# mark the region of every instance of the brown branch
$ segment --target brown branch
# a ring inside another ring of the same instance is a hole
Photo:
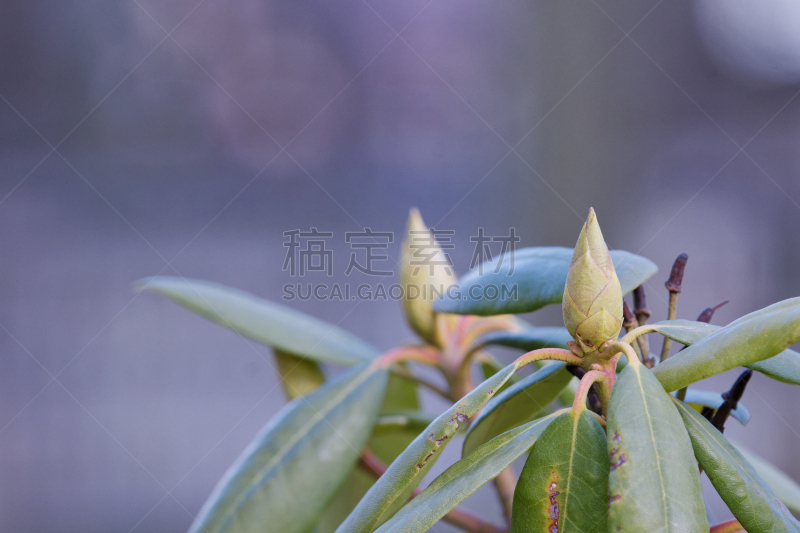
[[[630,309],[627,303],[623,299],[623,326],[626,330],[626,334],[638,327],[638,323],[636,317]],[[636,353],[640,360],[642,360],[642,355],[640,349],[639,342],[633,344],[634,350]]]
[[[676,316],[677,296],[682,290],[682,281],[686,264],[688,260],[688,254],[682,253],[676,259],[673,265],[670,276],[665,285],[669,292],[669,297],[668,320],[674,320]],[[672,340],[665,336],[660,358],[662,363],[668,358],[671,346]]]
[[[511,523],[514,492],[516,487],[516,477],[510,466],[501,472],[498,476],[494,478],[493,482],[503,508],[505,519],[509,527]]]
[[[504,533],[505,530],[494,525],[484,521],[477,517],[459,509],[452,509],[441,519],[469,533]],[[389,468],[373,453],[367,448],[362,453],[358,463],[362,468],[379,479]],[[417,488],[411,497],[412,499],[422,492],[421,488]]]
[[[638,326],[642,326],[646,325],[651,313],[647,307],[644,286],[641,285],[633,291],[634,303],[634,312]],[[650,357],[650,350],[648,337],[645,334],[637,338],[638,344],[641,351],[642,359],[643,363],[649,368],[653,368],[655,364],[655,359]]]

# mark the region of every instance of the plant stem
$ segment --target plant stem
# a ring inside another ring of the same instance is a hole
[[[721,433],[724,432],[724,426],[732,410],[736,409],[738,402],[741,398],[750,379],[754,370],[747,369],[738,377],[729,391],[722,394],[724,401],[712,418],[711,422]]]
[[[627,338],[627,336],[631,331],[635,331],[638,327],[638,323],[636,317],[631,311],[627,303],[623,299],[623,326],[626,331],[626,336],[623,338]],[[636,352],[638,357],[643,360],[641,352],[639,348],[639,342],[632,346]]]
[[[439,366],[441,358],[440,354],[436,349],[429,346],[404,346],[386,352],[374,361],[376,365],[383,366],[389,366],[395,363],[413,361],[430,366]]]
[[[676,316],[677,296],[678,293],[670,290],[669,299],[668,316],[668,320],[674,320]],[[660,361],[663,362],[668,358],[671,347],[672,340],[666,336],[663,341],[662,350],[660,356]]]
[[[587,397],[591,388],[594,383],[603,379],[606,375],[604,372],[596,370],[591,370],[584,375],[581,379],[573,402],[572,410],[577,413],[581,412],[586,406]]]
[[[458,509],[452,509],[441,519],[444,521],[460,528],[470,533],[503,533],[504,530],[484,521],[479,518]],[[387,470],[387,466],[373,453],[367,448],[362,453],[358,464],[379,479]],[[417,488],[412,495],[412,499],[420,493],[421,489]]]
[[[443,517],[442,520],[467,532],[472,533],[505,533],[506,530],[484,521],[470,514],[456,508],[452,510]]]
[[[568,350],[557,348],[541,348],[524,354],[518,358],[514,363],[518,369],[523,367],[531,363],[544,360],[549,360],[562,361],[572,365],[583,366],[584,360]]]
[[[652,315],[647,307],[644,287],[641,285],[634,290],[634,313],[639,327],[646,325],[648,318]],[[641,351],[642,361],[648,368],[652,368],[655,364],[655,360],[649,356],[650,351],[648,337],[646,336],[640,336],[637,343]]]
[[[602,415],[602,405],[596,391],[593,387],[590,387],[586,399],[591,410],[598,415]],[[580,380],[588,373],[580,367],[572,365],[566,365],[567,370]]]
[[[668,320],[674,320],[676,316],[677,296],[682,291],[682,281],[686,264],[688,260],[688,255],[683,253],[678,256],[673,264],[669,279],[665,284],[669,292],[669,297]],[[665,337],[660,357],[661,362],[665,361],[668,357],[671,346],[672,340]]]
[[[390,370],[395,374],[411,381],[413,381],[427,388],[442,397],[448,400],[451,400],[451,396],[446,390],[431,382],[423,378],[416,375],[407,369],[401,366],[395,366]]]
[[[514,493],[517,481],[516,476],[510,466],[501,472],[498,476],[494,478],[493,483],[498,494],[504,513],[506,522],[510,527],[512,516],[512,512]]]

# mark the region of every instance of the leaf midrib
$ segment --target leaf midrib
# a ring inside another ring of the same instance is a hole
[[[661,465],[661,459],[659,455],[652,423],[652,419],[646,398],[641,378],[641,366],[637,365],[634,369],[636,373],[637,382],[642,398],[642,404],[644,408],[651,440],[656,461],[660,484],[663,508],[664,524],[668,532],[669,528],[667,502],[665,485]]]

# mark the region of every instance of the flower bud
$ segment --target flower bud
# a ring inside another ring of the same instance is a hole
[[[457,280],[447,257],[437,242],[434,236],[426,226],[418,210],[414,207],[410,213],[406,230],[406,234],[402,247],[402,254],[400,266],[400,282],[403,288],[403,306],[408,323],[416,333],[430,344],[441,345],[441,340],[438,331],[436,314],[433,309],[433,301],[448,290]]]
[[[622,325],[623,311],[622,291],[607,247],[605,243],[593,209],[590,209],[589,215],[577,242],[568,272],[562,305],[565,325],[583,354],[588,355],[599,349],[607,341],[616,339]]]

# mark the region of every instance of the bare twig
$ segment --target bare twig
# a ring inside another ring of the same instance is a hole
[[[647,306],[644,287],[640,285],[633,291],[634,305],[634,312],[638,326],[646,325],[648,318],[652,315]],[[643,335],[637,338],[642,357],[642,361],[648,368],[652,368],[655,364],[655,360],[650,355],[649,341],[647,335]]]
[[[729,391],[722,394],[724,401],[710,421],[721,433],[724,432],[724,425],[732,410],[736,409],[738,402],[741,398],[754,371],[748,369],[738,377]]]
[[[626,331],[626,334],[638,327],[638,323],[635,315],[631,311],[627,303],[623,299],[623,326]],[[642,360],[642,356],[638,342],[633,344],[634,349],[636,353],[640,360]]]
[[[688,258],[688,254],[682,253],[676,259],[673,265],[669,279],[665,284],[669,292],[669,297],[668,320],[674,320],[676,316],[677,296],[682,290],[681,286],[685,268]],[[665,337],[661,352],[660,361],[663,362],[668,358],[672,340]]]

